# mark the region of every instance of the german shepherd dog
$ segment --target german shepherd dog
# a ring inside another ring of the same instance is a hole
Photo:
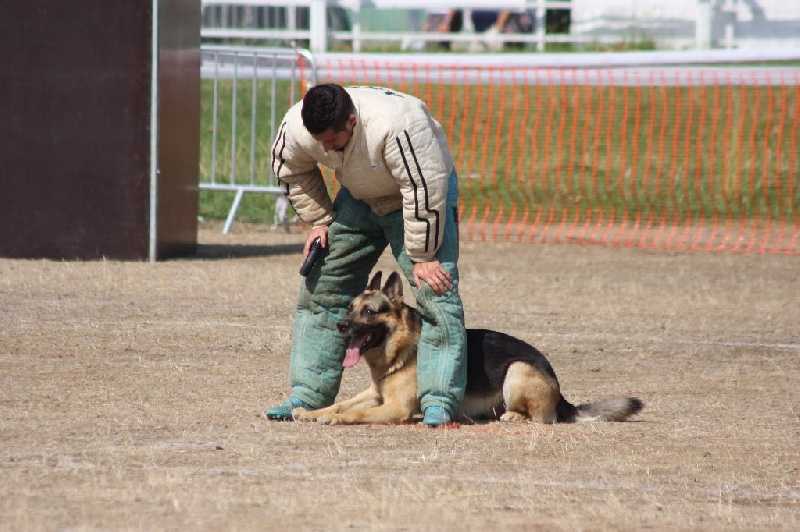
[[[350,369],[364,358],[369,366],[372,382],[368,389],[351,398],[328,407],[310,411],[300,408],[293,410],[293,417],[299,421],[316,421],[329,424],[352,424],[365,423],[388,424],[406,422],[419,412],[416,369],[417,346],[422,322],[418,311],[403,302],[402,282],[396,271],[390,275],[385,285],[381,289],[381,272],[376,272],[367,289],[351,302],[346,319],[337,326],[349,341],[343,366]],[[545,356],[535,348],[521,340],[499,332],[476,329],[467,329],[468,373],[465,397],[455,419],[468,421],[485,418],[509,422],[534,421],[545,423],[587,421],[622,421],[642,410],[643,403],[635,397],[605,400],[574,406],[562,396],[556,375]]]

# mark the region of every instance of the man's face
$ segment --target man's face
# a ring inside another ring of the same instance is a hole
[[[317,135],[313,135],[314,139],[321,143],[326,151],[343,151],[352,136],[354,127],[356,123],[356,118],[354,114],[351,114],[345,125],[344,129],[340,131],[336,131],[333,129],[328,129]]]

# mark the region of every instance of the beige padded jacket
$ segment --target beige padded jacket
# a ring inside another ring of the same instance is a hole
[[[287,185],[289,198],[301,220],[316,226],[330,224],[333,219],[332,203],[324,183],[318,164],[334,169],[337,180],[356,198],[366,202],[377,215],[384,215],[402,208],[403,214],[406,252],[414,262],[431,260],[440,246],[444,231],[448,178],[453,168],[453,163],[442,127],[430,114],[424,103],[415,97],[392,90],[378,87],[347,87],[356,109],[357,120],[352,137],[343,152],[326,152],[304,127],[301,116],[302,100],[290,108],[281,125],[272,148],[273,173]]]

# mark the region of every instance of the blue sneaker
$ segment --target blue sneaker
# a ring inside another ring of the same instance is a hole
[[[426,408],[424,412],[423,424],[429,427],[436,427],[448,424],[452,421],[450,414],[444,407],[434,405]]]
[[[265,411],[265,415],[269,420],[278,421],[293,421],[292,410],[296,408],[301,407],[308,409],[312,408],[300,399],[289,397],[287,400],[280,404],[269,408]]]

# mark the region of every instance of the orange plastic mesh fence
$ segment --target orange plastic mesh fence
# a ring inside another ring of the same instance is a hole
[[[322,79],[346,85],[367,83],[390,87],[421,97],[446,130],[460,179],[461,230],[464,239],[546,243],[576,243],[669,250],[800,254],[800,178],[798,134],[800,127],[800,68],[789,66],[746,67],[542,68],[414,64],[384,68],[379,60],[344,60],[328,66]]]

